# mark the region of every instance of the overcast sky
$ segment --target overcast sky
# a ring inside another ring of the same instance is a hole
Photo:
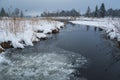
[[[29,10],[28,11],[27,13],[32,14],[38,14],[44,11],[50,11],[63,10],[61,9],[68,10],[73,9],[73,8],[81,12],[82,13],[84,13],[89,5],[91,9],[94,10],[94,8],[97,4],[99,6],[102,4],[100,3],[105,3],[105,5],[107,9],[112,7],[112,8],[116,9],[120,9],[120,0],[0,0],[0,8],[3,7],[7,9],[12,5],[13,8],[17,8],[21,9],[25,11],[25,10]]]

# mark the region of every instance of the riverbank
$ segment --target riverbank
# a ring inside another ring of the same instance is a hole
[[[33,42],[36,42],[42,40],[40,39],[44,39],[44,40],[48,38],[49,35],[48,34],[60,32],[59,31],[63,26],[64,28],[64,23],[56,21],[44,19],[32,18],[28,19],[14,18],[2,18],[0,21],[0,52],[4,51],[4,49],[11,48],[24,48],[26,46],[33,46]]]
[[[111,39],[117,39],[115,40],[120,41],[120,18],[77,18],[77,20],[73,21],[69,21],[74,24],[78,24],[92,26],[98,27],[105,30],[107,34],[110,38]]]

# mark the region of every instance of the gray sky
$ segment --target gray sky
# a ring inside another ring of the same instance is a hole
[[[25,13],[30,14],[39,14],[44,11],[55,11],[64,9],[65,10],[69,10],[74,8],[82,13],[86,12],[87,7],[90,6],[90,7],[93,11],[96,5],[100,6],[102,2],[106,4],[105,5],[107,9],[109,8],[120,9],[120,0],[0,0],[0,7],[3,7],[7,9],[12,5],[13,8],[17,8],[21,9],[25,11],[26,10],[27,10],[29,11]]]

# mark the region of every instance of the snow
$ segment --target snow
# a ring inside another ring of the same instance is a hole
[[[59,29],[60,29],[61,26],[64,26],[64,23],[56,21],[45,20],[39,19],[23,19],[19,20],[21,19],[14,20],[11,18],[3,18],[5,19],[1,19],[0,22],[0,43],[5,42],[11,41],[11,45],[15,48],[24,48],[26,46],[33,46],[33,42],[36,41],[40,41],[40,38],[45,38],[47,37],[47,33],[52,33],[52,30]],[[42,32],[36,32],[38,31],[44,31]],[[24,40],[24,44],[23,42]]]
[[[69,21],[72,22],[74,24],[88,25],[98,27],[104,29],[108,35],[108,37],[109,35],[111,39],[113,39],[117,38],[117,41],[120,41],[120,19],[118,18],[85,18],[81,17],[83,18],[77,18],[77,20],[73,21]]]
[[[44,38],[48,36],[43,33],[36,33],[36,37],[40,38]]]

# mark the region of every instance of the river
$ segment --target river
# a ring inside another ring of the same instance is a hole
[[[117,43],[108,39],[104,31],[104,30],[94,27],[90,26],[76,25],[69,23],[68,23],[65,28],[61,30],[59,34],[53,34],[49,35],[49,39],[47,40],[34,43],[34,46],[29,46],[24,49],[8,49],[7,51],[0,55],[0,80],[120,80],[120,49]]]

